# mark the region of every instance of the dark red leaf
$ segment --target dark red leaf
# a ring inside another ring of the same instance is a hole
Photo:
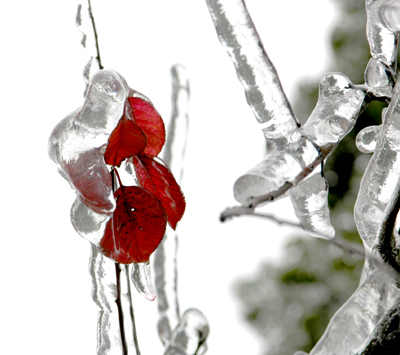
[[[133,163],[135,167],[136,175],[141,186],[153,194],[159,199],[166,210],[170,226],[174,229],[184,214],[186,203],[182,192],[180,188],[169,169],[152,158],[151,158],[142,155],[133,157]]]
[[[151,194],[141,187],[133,186],[126,187],[122,186],[115,193],[117,206],[110,221],[107,223],[104,235],[100,242],[100,247],[103,254],[119,263],[126,264],[146,262],[157,247],[161,241],[165,232],[167,218],[165,210],[160,202]]]
[[[129,97],[128,100],[133,112],[134,117],[135,121],[144,132],[146,136],[147,140],[147,145],[142,154],[152,157],[157,156],[161,150],[165,142],[165,130],[164,123],[161,117],[152,104],[148,102],[143,99],[136,97]]]
[[[131,114],[129,105],[127,105],[125,113],[120,120],[108,139],[108,144],[104,156],[106,164],[119,167],[122,161],[134,155],[137,155],[145,149],[147,142],[146,136],[140,127],[132,120],[128,118]]]

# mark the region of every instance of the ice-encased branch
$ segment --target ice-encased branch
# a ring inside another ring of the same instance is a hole
[[[205,343],[209,330],[207,319],[199,310],[191,308],[185,311],[181,317],[180,313],[177,286],[177,265],[178,233],[169,228],[156,251],[154,261],[156,291],[159,315],[158,326],[159,337],[165,346],[164,355],[175,355],[204,354],[207,348]],[[164,160],[178,178],[179,183],[182,182],[184,157],[186,149],[189,121],[188,107],[190,92],[189,82],[186,70],[182,65],[176,65],[171,68],[172,82],[172,111],[167,134],[167,140],[164,152]]]
[[[285,123],[296,127],[299,125],[297,121],[287,98],[282,88],[277,72],[264,49],[263,45],[245,5],[244,1],[240,0],[231,0],[227,1],[219,0],[206,0],[212,19],[216,28],[219,39],[221,43],[231,58],[236,69],[237,75],[245,90],[246,98],[258,122],[265,124],[269,127]]]

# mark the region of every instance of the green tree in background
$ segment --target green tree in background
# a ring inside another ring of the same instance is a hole
[[[284,253],[284,259],[278,266],[267,262],[261,266],[259,272],[252,278],[238,283],[236,290],[243,305],[245,319],[250,323],[265,340],[265,355],[287,355],[299,350],[309,352],[324,332],[330,319],[338,309],[351,295],[358,285],[363,263],[361,258],[349,255],[327,242],[309,237],[296,237],[288,244]],[[372,102],[359,118],[355,127],[343,140],[327,161],[325,170],[329,185],[329,205],[331,212],[331,220],[338,234],[352,242],[361,242],[354,222],[353,211],[362,175],[372,154],[363,154],[356,149],[355,140],[358,132],[366,126],[381,124],[381,112],[387,103]],[[341,18],[331,37],[333,53],[330,71],[343,72],[356,84],[364,83],[364,71],[370,57],[369,46],[365,35],[366,17],[364,0],[336,0],[341,12]],[[305,122],[316,104],[318,97],[318,82],[309,82],[301,85],[294,109],[301,122]]]

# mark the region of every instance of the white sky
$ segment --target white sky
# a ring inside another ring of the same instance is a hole
[[[220,211],[235,204],[232,191],[233,181],[263,158],[263,137],[246,101],[232,64],[219,43],[204,0],[168,0],[118,0],[110,1],[92,0],[104,66],[122,73],[130,86],[148,96],[167,121],[170,114],[170,85],[169,68],[177,62],[188,68],[191,85],[190,129],[183,189],[187,202],[187,209],[180,226],[179,283],[181,310],[197,306],[207,317],[212,328],[208,342],[209,354],[260,354],[259,342],[243,319],[232,286],[237,279],[251,275],[263,262],[280,258],[280,249],[292,230],[276,226],[269,222],[246,217],[223,224],[219,222]],[[81,75],[87,56],[80,44],[81,35],[75,25],[76,4],[72,1],[22,0],[3,3],[0,19],[2,50],[0,62],[3,69],[1,91],[3,130],[1,144],[3,170],[1,177],[3,192],[1,276],[2,286],[0,301],[3,328],[2,349],[3,354],[95,354],[97,309],[91,299],[91,283],[88,271],[89,243],[76,234],[69,221],[69,209],[75,197],[68,185],[57,173],[55,167],[47,156],[47,139],[55,124],[82,104],[83,81]],[[329,63],[329,32],[338,16],[334,4],[327,0],[247,0],[246,2],[268,54],[276,67],[289,98],[293,100],[297,84],[304,78],[321,78]],[[162,347],[156,332],[156,305],[135,294],[134,301],[140,348],[143,355],[162,354]],[[279,201],[265,209],[286,218],[295,219],[289,201]]]

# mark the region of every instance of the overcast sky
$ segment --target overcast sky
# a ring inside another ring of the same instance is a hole
[[[179,228],[179,286],[181,310],[196,306],[207,316],[211,329],[208,345],[210,354],[260,354],[259,342],[241,317],[239,305],[233,294],[233,285],[236,280],[247,277],[265,261],[284,260],[279,250],[293,231],[267,222],[245,217],[223,224],[219,222],[220,211],[235,204],[232,191],[234,181],[263,158],[263,137],[254,117],[247,105],[242,88],[229,58],[219,43],[204,0],[120,0],[110,1],[92,0],[104,67],[117,71],[125,77],[130,87],[143,93],[151,99],[167,122],[170,115],[171,81],[169,71],[172,64],[181,63],[187,67],[191,87],[190,124],[183,189],[187,202],[187,209]],[[73,1],[23,0],[3,3],[1,14],[2,52],[0,58],[2,70],[1,98],[3,127],[1,145],[2,156],[3,218],[1,273],[2,277],[1,310],[3,327],[2,348],[5,354],[39,353],[44,355],[95,354],[97,309],[91,299],[91,283],[88,271],[89,243],[77,235],[69,222],[69,209],[75,197],[69,186],[58,174],[54,165],[47,156],[47,139],[55,124],[82,104],[84,85],[81,74],[88,57],[80,44],[81,34],[75,26],[76,5]],[[307,78],[321,78],[329,63],[329,33],[338,17],[333,2],[326,0],[246,0],[247,4],[267,52],[278,71],[283,86],[291,101],[295,97],[296,85]],[[134,302],[140,347],[143,355],[162,354],[162,347],[156,332],[156,305],[135,294]],[[295,219],[289,201],[280,201],[265,210],[290,219]]]

